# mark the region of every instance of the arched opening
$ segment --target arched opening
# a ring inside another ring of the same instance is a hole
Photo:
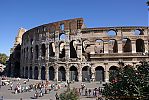
[[[122,40],[123,50],[123,52],[132,52],[132,49],[131,40],[127,38],[126,38]]]
[[[134,32],[135,35],[144,35],[143,30],[139,29],[136,29]]]
[[[118,67],[116,66],[111,66],[109,69],[109,81],[112,82],[113,81],[116,76],[117,78],[118,72]]]
[[[65,57],[65,43],[63,42],[61,42],[59,46],[59,58],[61,58]]]
[[[30,51],[30,60],[34,59],[33,58],[33,48],[31,46]]]
[[[24,74],[24,66],[22,69],[22,73],[23,77],[22,75],[23,79],[25,77]],[[10,68],[11,68],[11,67],[10,66]]]
[[[88,44],[91,43],[87,40],[84,40],[82,43],[82,52],[85,53],[87,48],[87,47],[91,46]]]
[[[31,45],[33,45],[33,39],[31,39],[30,42]]]
[[[38,53],[39,49],[38,51],[38,45],[36,45],[35,48],[35,58],[38,59]]]
[[[76,41],[71,41],[70,44],[70,58],[77,58],[77,45]]]
[[[99,66],[95,68],[95,73],[96,71],[95,77],[96,81],[104,81],[104,68],[101,66]]]
[[[55,44],[54,43],[50,43],[49,48],[49,55],[50,57],[54,57],[55,55]]]
[[[64,67],[62,65],[60,68],[59,66],[58,73],[58,81],[66,81],[66,78],[65,74],[66,72]]]
[[[39,67],[35,66],[34,71],[34,79],[38,79],[38,68]]]
[[[145,51],[144,42],[142,39],[137,39],[136,42],[136,52],[144,52]]]
[[[64,33],[60,33],[59,36],[59,40],[63,41],[67,40],[66,34]]]
[[[77,75],[78,76],[77,68],[75,66],[71,66],[70,69],[70,81],[78,81]]]
[[[46,72],[45,73],[45,68],[46,67],[42,66],[41,71],[41,80],[45,80],[45,76]]]
[[[25,78],[28,78],[28,67],[26,65],[25,72]]]
[[[28,57],[29,59],[28,54],[28,48],[27,46],[26,55],[26,62],[28,62]]]
[[[41,56],[44,57],[45,57],[46,51],[46,49],[45,44],[42,44],[41,49],[42,53],[41,51]]]
[[[103,40],[96,40],[95,46],[94,51],[95,49],[95,53],[100,54],[100,53],[104,53],[104,44]]]
[[[29,78],[32,79],[32,66],[30,66],[30,73],[29,76],[30,74]]]
[[[116,40],[109,40],[109,44],[108,49],[109,47],[109,53],[117,53],[118,51],[118,45]]]
[[[54,80],[54,69],[52,65],[50,68],[49,66],[49,80]]]
[[[88,66],[84,66],[82,69],[82,81],[90,81],[91,77],[91,68]]]
[[[118,33],[114,30],[109,30],[108,32],[108,36],[116,36],[117,34]]]

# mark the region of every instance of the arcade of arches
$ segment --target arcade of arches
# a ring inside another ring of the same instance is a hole
[[[55,67],[51,66],[47,68],[43,66],[40,68],[39,69],[36,65],[34,68],[34,69],[30,66],[31,67],[26,67],[24,68],[23,66],[23,70],[24,72],[23,77],[33,79],[50,80],[55,81],[53,80],[62,81],[68,81],[66,80],[71,81],[101,81],[105,82],[106,80],[106,82],[110,81],[110,74],[115,73],[116,73],[118,66],[110,66],[108,69],[104,70],[106,69],[102,66],[90,67],[88,65],[81,68],[83,69],[80,69],[76,67],[73,64],[69,69],[65,69],[65,67],[64,66],[60,66],[57,68],[53,68]]]

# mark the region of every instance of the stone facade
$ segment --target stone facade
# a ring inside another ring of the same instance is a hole
[[[21,77],[46,80],[65,81],[102,81],[109,82],[109,72],[112,70],[116,70],[117,67],[120,67],[121,64],[128,65],[128,64],[134,66],[143,60],[149,60],[148,52],[149,44],[149,27],[141,27],[137,26],[127,27],[110,27],[90,28],[86,28],[82,18],[74,18],[76,19],[65,20],[47,24],[36,27],[25,32],[22,37],[20,65],[20,73]]]

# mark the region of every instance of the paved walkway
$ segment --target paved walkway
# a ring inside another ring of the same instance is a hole
[[[33,99],[35,91],[26,92],[15,94],[14,93],[14,89],[12,90],[10,90],[10,85],[6,86],[1,86],[0,91],[0,99],[3,95],[4,100],[11,99],[20,100],[21,97],[23,100],[26,100]],[[49,100],[55,100],[55,96],[56,92],[59,94],[63,92],[68,88],[64,87],[63,87],[57,91],[52,90],[52,91],[49,92],[51,93],[46,94],[45,93],[43,97],[40,97],[37,99],[42,100],[40,99]],[[18,83],[18,82],[23,86],[28,86],[26,85],[33,84],[39,82],[41,82],[41,80],[31,80],[25,84],[23,84],[24,80],[28,81],[26,80],[28,79],[22,79],[19,81],[14,81],[12,80],[16,80],[14,78],[10,78],[8,79],[12,81],[13,81],[14,85],[15,87]],[[97,88],[102,85],[98,83],[93,82],[95,83],[84,83],[89,90],[89,88],[92,89]],[[74,88],[73,87],[77,88],[81,88],[81,82],[74,82],[76,83],[71,83],[70,86],[70,88]],[[96,100],[96,98],[87,98],[84,96],[80,96],[80,100]],[[1,84],[1,76],[0,78],[0,86]],[[53,83],[55,82],[50,82]]]

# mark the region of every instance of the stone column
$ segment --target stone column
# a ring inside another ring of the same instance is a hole
[[[55,75],[54,80],[57,81],[58,81],[58,65],[55,69]]]
[[[30,78],[30,73],[31,75],[30,70],[30,66],[28,66],[28,78]]]
[[[105,82],[109,82],[109,72],[108,63],[104,63],[105,67],[104,75],[105,77]]]
[[[108,45],[109,47],[108,41],[104,41],[104,53],[108,53],[109,49],[108,51]]]
[[[136,41],[134,40],[130,43],[132,43],[132,53],[136,53]]]
[[[49,71],[48,64],[46,64],[45,69],[45,73],[46,71],[45,75],[46,73],[45,78],[47,80],[49,80]]]
[[[92,65],[91,69],[91,73],[92,77],[91,76],[93,83],[95,80],[95,69]]]
[[[32,79],[34,79],[34,66],[32,66]]]
[[[82,82],[82,70],[81,65],[79,65],[78,74],[78,81],[81,82]]]
[[[122,53],[123,51],[122,45],[122,41],[117,41],[118,45],[118,53]]]
[[[148,45],[148,41],[146,40],[144,41],[145,53],[148,53],[148,48],[149,50]]]
[[[68,81],[69,83],[69,68],[66,68],[66,83]]]
[[[41,78],[41,67],[38,67],[38,80],[42,79]]]

